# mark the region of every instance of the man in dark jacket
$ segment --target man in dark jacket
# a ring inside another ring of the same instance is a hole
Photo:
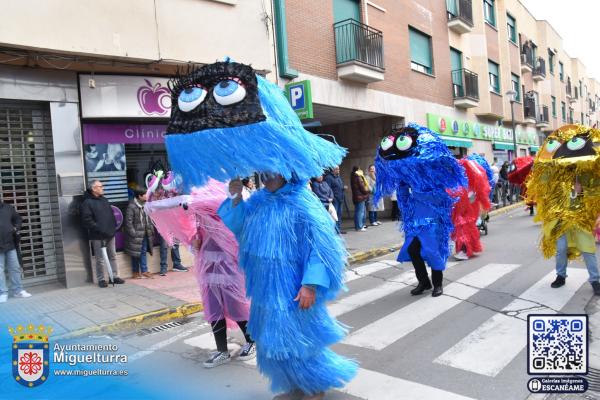
[[[342,208],[344,203],[346,187],[340,175],[340,171],[339,167],[335,167],[329,172],[325,176],[325,180],[332,190],[334,195],[333,205],[334,205],[337,215],[338,219],[337,223],[338,229],[343,235],[347,232],[342,230]]]
[[[6,285],[5,266],[9,276],[12,291],[15,297],[19,297],[23,298],[32,296],[22,288],[21,277],[21,270],[16,249],[18,233],[21,228],[21,218],[12,205],[7,204],[0,201],[0,303],[6,302],[8,297],[8,289]]]
[[[125,283],[119,276],[116,260],[115,235],[116,227],[116,221],[111,207],[107,199],[103,196],[104,192],[104,188],[102,182],[95,180],[91,185],[84,195],[84,200],[81,206],[81,216],[83,225],[88,233],[88,238],[91,242],[95,256],[96,262],[96,275],[100,288],[109,286],[104,278],[104,265],[105,263],[101,248],[105,245],[110,263],[106,268],[111,268],[114,279],[114,283],[119,284]]]
[[[363,172],[358,166],[354,166],[352,170],[351,179],[351,187],[353,202],[355,206],[354,219],[355,225],[355,229],[362,232],[366,231],[365,220],[366,202],[371,192]]]

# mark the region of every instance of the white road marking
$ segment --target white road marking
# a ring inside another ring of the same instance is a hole
[[[381,350],[402,338],[475,294],[481,289],[488,286],[503,276],[517,269],[519,264],[488,264],[483,267],[448,285],[444,289],[445,296],[435,298],[428,296],[422,298],[350,334],[342,343],[377,350]]]
[[[555,278],[554,271],[548,274],[522,294],[519,299],[513,301],[502,310],[521,319],[502,314],[496,314],[447,351],[433,361],[437,363],[492,377],[498,375],[522,350],[527,345],[527,332],[526,319],[528,314],[554,314],[554,310],[561,310],[574,295],[587,278],[587,270],[571,268],[565,286],[559,289],[550,288],[550,284]],[[543,304],[548,307],[538,307],[538,304]]]
[[[414,271],[410,270],[390,278],[385,282],[372,288],[355,293],[329,305],[328,309],[331,315],[335,317],[339,316],[376,301],[393,293],[403,288],[407,285],[413,285],[417,283]],[[455,262],[447,263],[447,269],[459,264]]]
[[[380,271],[386,269],[390,268],[393,266],[386,263],[379,262],[376,262],[368,264],[352,269],[348,269],[345,273],[345,282],[347,283],[352,281],[363,277]]]
[[[184,338],[189,336],[198,330],[205,329],[207,325],[205,322],[185,331],[171,337],[163,341],[157,343],[149,347],[147,350],[139,351],[128,357],[128,362],[133,362],[153,353],[154,352],[174,343]]]
[[[341,391],[348,394],[368,400],[396,400],[400,399],[421,400],[473,400],[473,399],[440,389],[399,378],[394,377],[373,371],[364,369],[360,369],[355,379],[348,383]]]

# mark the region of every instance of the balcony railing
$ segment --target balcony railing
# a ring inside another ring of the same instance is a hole
[[[453,94],[455,99],[462,98],[468,98],[479,101],[478,79],[478,75],[475,73],[466,69],[452,70]]]
[[[452,21],[458,19],[462,21],[471,27],[475,26],[473,23],[472,0],[449,0],[447,3],[447,13],[448,21]]]
[[[536,66],[535,66],[533,75],[545,78],[546,76],[546,68],[545,61],[544,59],[540,57],[537,61]]]
[[[549,122],[549,110],[548,106],[543,106],[541,107],[540,107],[538,116],[537,121],[538,124],[548,124]]]
[[[521,64],[524,66],[528,66],[531,70],[532,68],[533,70],[535,62],[534,64],[533,50],[531,46],[527,43],[526,43],[522,45],[521,54]]]
[[[336,60],[338,65],[350,62],[358,62],[384,70],[383,32],[361,23],[353,19],[348,19],[334,24],[335,41],[336,49]]]
[[[527,98],[527,96],[524,100],[524,118],[526,119],[530,119],[537,120],[535,100],[532,98]]]

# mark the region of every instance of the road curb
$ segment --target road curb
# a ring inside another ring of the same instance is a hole
[[[55,339],[73,338],[93,334],[110,333],[118,331],[132,329],[142,324],[148,325],[167,322],[172,320],[186,317],[203,311],[203,307],[201,303],[197,302],[186,303],[176,307],[169,307],[116,320],[110,323],[90,327],[82,329],[59,336]],[[397,245],[375,248],[365,251],[361,251],[353,253],[348,257],[348,264],[351,265],[362,263],[372,259],[401,250],[402,242]],[[524,202],[520,202],[509,206],[492,211],[488,214],[491,216],[502,214],[522,206]]]

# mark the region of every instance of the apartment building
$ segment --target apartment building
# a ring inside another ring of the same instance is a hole
[[[500,161],[514,158],[513,123],[519,155],[535,154],[546,133],[568,122],[580,122],[594,126],[598,120],[598,82],[586,74],[585,66],[578,60],[571,58],[563,47],[561,37],[547,21],[539,21],[517,0],[449,0],[445,1],[411,0],[287,0],[284,11],[286,30],[278,31],[279,71],[284,83],[310,81],[314,118],[304,120],[306,126],[318,133],[333,135],[339,143],[350,150],[342,168],[347,176],[353,165],[368,166],[372,161],[380,138],[392,128],[413,121],[439,132],[457,157],[473,152],[482,153],[490,161],[496,158]]]
[[[209,63],[229,57],[237,61],[251,64],[264,74],[274,70],[274,50],[271,0],[114,0],[92,1],[66,0],[8,0],[2,2],[3,21],[0,25],[0,188],[0,199],[14,205],[23,217],[24,229],[22,233],[23,277],[25,286],[48,284],[72,287],[91,281],[90,251],[78,218],[78,203],[86,183],[93,179],[102,179],[117,219],[121,221],[128,199],[128,187],[135,184],[143,187],[145,174],[160,164],[169,166],[163,141],[170,110],[170,97],[166,82],[179,66]],[[118,260],[122,277],[128,277],[131,271],[129,258],[119,251]],[[116,239],[118,251],[124,246],[124,233],[119,229]],[[158,271],[159,261],[156,256],[149,261],[150,270]],[[189,266],[189,254],[182,248],[182,255]],[[106,164],[103,157],[119,162]]]

